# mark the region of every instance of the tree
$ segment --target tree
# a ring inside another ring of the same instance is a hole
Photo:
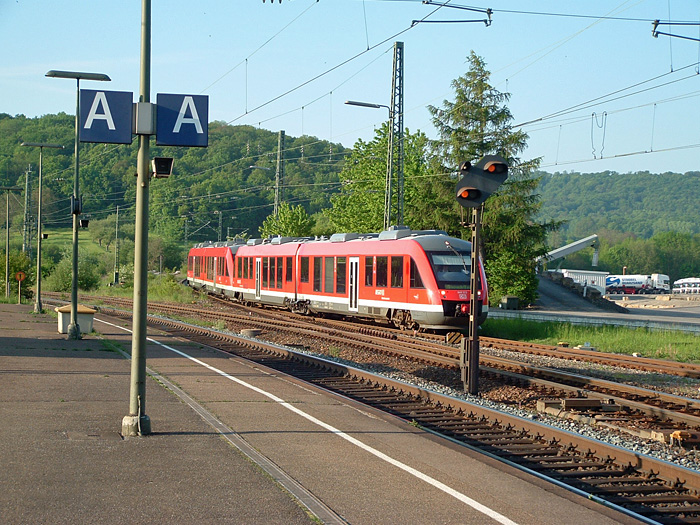
[[[281,202],[278,208],[278,215],[270,214],[264,221],[259,230],[261,237],[276,236],[281,236],[300,237],[309,236],[314,225],[314,221],[308,214],[302,205],[298,205],[294,207],[285,202]]]
[[[386,160],[388,145],[388,125],[386,124],[376,131],[375,136],[370,142],[359,141],[355,144],[352,152],[341,173],[342,190],[331,197],[332,207],[324,210],[335,232],[377,232],[383,228],[386,172]],[[421,131],[414,133],[404,130],[404,193],[405,197],[404,214],[405,224],[415,229],[435,228],[436,219],[434,215],[441,213],[430,204],[434,201],[430,195],[432,180],[426,177],[427,173],[426,152],[428,139]],[[396,180],[392,185],[396,188]]]
[[[509,178],[484,205],[482,237],[486,270],[490,280],[492,302],[498,302],[503,295],[517,295],[525,302],[532,302],[536,297],[535,257],[546,253],[546,235],[560,224],[553,221],[538,223],[533,219],[541,207],[540,198],[535,192],[540,178],[531,176],[539,164],[539,159],[523,161],[517,156],[526,148],[527,133],[511,129],[512,114],[506,105],[511,94],[500,92],[490,85],[490,72],[486,70],[485,62],[472,51],[468,57],[469,71],[452,82],[454,101],[444,100],[442,108],[428,107],[440,139],[432,142],[432,150],[441,168],[443,185],[462,161],[476,161],[488,154],[499,154],[509,161]],[[452,179],[450,201],[443,203],[444,207],[452,211],[455,218],[449,230],[454,231],[459,228],[455,224],[462,212],[454,197],[454,179]]]

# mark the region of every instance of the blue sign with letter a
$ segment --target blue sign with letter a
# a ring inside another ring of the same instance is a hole
[[[128,92],[86,90],[80,89],[80,119],[79,142],[115,143],[120,144],[130,144],[132,140],[132,128],[133,94]]]
[[[208,95],[157,94],[157,103],[156,145],[164,146],[181,146],[208,147]]]

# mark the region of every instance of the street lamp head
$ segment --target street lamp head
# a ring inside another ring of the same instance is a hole
[[[64,146],[59,144],[45,143],[23,142],[19,145],[29,147],[51,148],[60,149],[64,149]]]
[[[57,78],[65,78],[69,79],[103,81],[111,81],[111,79],[108,75],[99,73],[79,72],[68,71],[54,70],[49,70],[45,75],[46,77]]]
[[[388,106],[380,104],[363,102],[357,101],[347,100],[349,101],[345,101],[345,104],[355,106],[372,108],[377,109],[383,107],[387,107],[388,109]]]

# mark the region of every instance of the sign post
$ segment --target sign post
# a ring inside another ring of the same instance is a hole
[[[156,166],[151,173],[150,150],[150,136],[156,133],[156,145],[189,146],[208,147],[208,97],[189,95],[158,95],[155,114],[155,130],[153,123],[153,106],[150,102],[151,76],[151,0],[142,0],[140,75],[140,88],[133,130],[138,136],[137,178],[135,220],[133,319],[129,414],[122,418],[122,436],[146,435],[151,433],[151,422],[146,413],[146,369],[148,248],[149,188],[152,175],[158,175],[161,170]],[[171,162],[168,176],[173,166]]]
[[[15,277],[18,282],[18,305],[21,304],[21,284],[23,280],[25,280],[26,276],[25,272],[21,271],[18,271],[15,275]]]

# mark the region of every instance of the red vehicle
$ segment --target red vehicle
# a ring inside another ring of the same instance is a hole
[[[471,242],[450,237],[443,231],[414,231],[404,228],[393,228],[378,234],[334,234],[329,239],[291,238],[251,239],[245,244],[232,242],[195,245],[190,251],[188,258],[188,281],[191,287],[225,296],[240,302],[275,306],[306,314],[329,314],[387,321],[398,327],[408,329],[450,329],[466,327],[469,319]],[[484,321],[488,311],[487,285],[483,267],[480,263],[481,288],[479,294],[479,323]]]

